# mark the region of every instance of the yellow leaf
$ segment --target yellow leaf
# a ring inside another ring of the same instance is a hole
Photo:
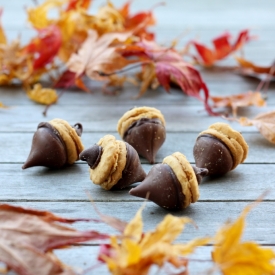
[[[0,44],[6,44],[7,42],[5,34],[1,23],[0,21]],[[2,14],[2,9],[0,9],[0,18]]]
[[[55,90],[46,88],[42,88],[41,84],[35,84],[33,89],[27,92],[28,97],[34,101],[38,103],[47,105],[52,104],[56,102],[58,98],[58,96]]]
[[[169,262],[176,267],[186,267],[187,261],[181,257],[190,253],[199,245],[204,245],[209,241],[208,238],[194,240],[186,244],[174,244],[172,243],[182,231],[186,223],[193,222],[189,218],[181,217],[176,217],[168,214],[158,225],[155,230],[145,233],[142,232],[143,223],[141,214],[143,209],[140,209],[135,216],[126,227],[121,237],[111,237],[110,251],[106,254],[103,254],[101,257],[107,264],[110,271],[113,275],[146,275],[152,265],[163,266],[165,262]]]
[[[69,1],[65,0],[47,0],[42,4],[34,8],[30,8],[27,10],[28,16],[28,20],[35,28],[40,29],[44,28],[48,26],[52,23],[52,20],[48,19],[47,15],[49,10],[52,8],[60,7],[61,6],[65,3]]]
[[[93,21],[94,19],[94,24],[93,28],[97,30],[99,34],[103,34],[109,32],[114,32],[123,31],[124,29],[124,19],[120,12],[116,9],[110,1],[108,1],[107,5],[104,6],[100,8],[96,16],[94,16]]]
[[[141,213],[142,212],[142,208],[140,209],[139,209],[134,218],[134,219],[131,220],[126,227],[123,234],[124,234],[125,237],[128,237],[133,239],[137,241],[139,241],[141,237],[142,233],[143,225]]]
[[[247,214],[251,209],[253,205],[252,205],[245,208],[238,219],[235,222],[229,223],[222,227],[217,233],[215,237],[216,242],[212,254],[212,258],[224,275],[245,275],[272,274],[274,267],[272,263],[275,259],[275,253],[272,249],[264,248],[253,242],[241,242],[241,238],[245,224],[245,219]]]

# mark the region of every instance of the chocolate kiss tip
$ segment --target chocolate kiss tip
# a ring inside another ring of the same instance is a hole
[[[81,137],[83,131],[83,127],[81,123],[77,123],[72,127],[75,129],[78,136]]]
[[[91,169],[95,169],[100,161],[100,160],[102,153],[102,147],[96,144],[91,147],[85,150],[80,153],[79,158],[80,159],[83,161],[86,161],[91,168]]]
[[[42,126],[36,131],[33,137],[32,145],[30,153],[26,161],[22,167],[24,169],[35,166],[43,166],[51,168],[59,168],[65,165],[67,157],[65,148],[63,144],[58,137],[52,130],[51,128],[47,128],[47,123],[44,127]]]

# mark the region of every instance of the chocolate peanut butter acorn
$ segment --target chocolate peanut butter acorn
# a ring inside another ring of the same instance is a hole
[[[87,162],[90,167],[90,179],[96,184],[107,190],[114,189],[122,189],[136,182],[142,181],[146,175],[140,163],[139,156],[134,148],[126,142],[117,140],[113,135],[107,135],[100,139],[98,143],[80,153],[80,159]]]
[[[129,191],[130,195],[137,196],[137,197],[146,198],[148,193],[148,199],[154,202],[160,206],[169,210],[180,210],[188,207],[191,203],[195,203],[199,198],[199,185],[204,175],[207,175],[208,170],[192,166],[181,152],[176,152],[171,155],[163,159],[163,163],[154,165],[142,183]]]
[[[222,175],[234,169],[241,163],[243,163],[247,156],[248,152],[248,146],[245,140],[242,135],[238,132],[232,129],[228,124],[224,123],[216,123],[211,125],[208,129],[200,133],[193,148],[193,152],[195,160],[197,166],[208,169],[210,175]]]
[[[85,149],[81,141],[81,136],[83,129],[81,124],[77,123],[72,127],[67,121],[60,119],[54,119],[48,122],[42,122],[38,125],[37,130],[34,134],[30,153],[26,161],[22,167],[24,169],[35,166],[43,166],[51,168],[60,168],[66,165],[70,165],[79,159],[79,154]]]
[[[128,111],[122,116],[118,122],[117,129],[119,133],[123,140],[127,142],[135,148],[139,155],[140,155],[147,159],[151,164],[155,162],[155,157],[157,152],[164,142],[166,137],[165,120],[163,115],[157,108],[145,107],[136,107]]]

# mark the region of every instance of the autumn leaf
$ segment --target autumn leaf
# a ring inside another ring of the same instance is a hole
[[[253,63],[243,58],[239,57],[235,57],[235,58],[239,64],[242,70],[241,73],[247,74],[251,73],[262,74],[270,74],[274,76],[275,76],[275,71],[274,64],[270,66],[265,67],[256,65]]]
[[[116,52],[116,46],[111,45],[115,41],[120,41],[122,42],[131,37],[131,33],[109,33],[102,35],[100,38],[95,30],[90,30],[87,38],[80,49],[77,54],[73,54],[67,64],[67,67],[70,71],[75,73],[77,78],[78,77],[85,74],[92,79],[100,80],[107,78],[100,76],[99,72],[110,73],[122,68],[127,65],[131,63],[131,62],[122,57],[120,54]]]
[[[61,7],[65,2],[68,2],[65,0],[46,0],[45,2],[38,6],[34,8],[28,8],[27,10],[28,20],[32,25],[35,28],[39,30],[44,29],[48,27],[53,23],[53,19],[48,19],[48,11],[53,8]]]
[[[115,275],[134,275],[138,269],[140,275],[148,274],[149,269],[153,265],[163,266],[166,261],[177,267],[182,267],[187,265],[186,260],[183,260],[182,257],[192,253],[197,246],[206,244],[210,240],[207,238],[196,239],[186,244],[173,244],[173,242],[183,230],[186,224],[192,222],[189,218],[177,217],[170,215],[166,215],[162,222],[158,225],[154,231],[144,233],[143,229],[142,214],[141,216],[142,209],[140,209],[135,216],[126,226],[122,236],[112,236],[110,245],[102,245],[100,252],[99,259],[106,263],[111,273]]]
[[[209,91],[198,70],[196,69],[190,64],[184,61],[181,55],[175,50],[171,48],[165,48],[161,47],[154,42],[144,40],[135,44],[135,46],[131,46],[119,49],[123,56],[128,57],[135,57],[139,58],[143,68],[141,89],[139,95],[139,96],[143,95],[150,85],[157,79],[158,83],[164,87],[167,92],[169,92],[171,83],[172,82],[176,84],[181,88],[183,92],[190,96],[192,96],[204,102],[205,108],[210,115],[217,115],[212,110],[208,103],[209,95]],[[203,96],[200,93],[202,90]]]
[[[249,35],[249,31],[248,30],[244,30],[239,33],[239,34],[236,40],[232,45],[229,40],[231,36],[228,32],[225,33],[213,39],[212,43],[214,44],[214,49],[210,49],[202,44],[196,41],[195,41],[189,42],[194,45],[199,55],[195,57],[196,61],[205,66],[211,66],[217,61],[222,59],[226,57],[230,54],[238,50],[247,42],[252,39]]]
[[[221,97],[223,96],[210,96],[211,99],[214,103],[212,107],[215,108],[226,107],[230,107],[232,108],[233,116],[236,117],[237,115],[237,109],[240,107],[254,106],[261,107],[266,105],[266,103],[262,96],[260,92],[254,92],[250,91],[248,92],[235,95],[227,96]]]
[[[58,99],[58,96],[55,90],[47,88],[42,88],[42,85],[38,83],[34,85],[33,89],[29,90],[27,93],[28,97],[32,100],[38,103],[48,105],[55,103]]]
[[[272,143],[275,144],[275,111],[270,111],[272,112],[268,112],[257,115],[254,119],[249,119],[245,117],[241,117],[238,121],[243,126],[255,126],[266,139]]]
[[[253,275],[264,274],[272,274],[274,267],[273,263],[275,259],[275,253],[272,249],[263,247],[253,242],[242,242],[241,239],[245,225],[245,218],[253,206],[253,204],[246,207],[236,221],[228,223],[219,229],[215,237],[215,244],[212,253],[212,258],[214,262],[219,268],[224,275],[247,274]]]
[[[88,9],[91,3],[91,0],[70,0],[67,6],[66,11],[74,10],[80,8],[82,8],[86,10]]]
[[[31,42],[25,47],[24,51],[28,54],[32,54],[35,56],[33,64],[33,69],[36,70],[44,68],[47,64],[51,63],[57,55],[59,50],[61,46],[61,33],[58,27],[54,25],[50,25],[50,26],[43,29],[38,30],[38,36],[31,40]]]
[[[135,35],[140,37],[141,39],[150,40],[154,40],[155,36],[154,33],[150,32],[147,31],[147,27],[155,25],[156,21],[152,12],[153,11],[147,11],[139,12],[133,15],[130,15],[130,5],[132,1],[127,1],[119,10],[120,13],[124,19],[124,25],[125,31],[134,31]]]
[[[7,42],[6,38],[5,33],[2,26],[1,21],[0,20],[0,44],[6,44]],[[0,7],[0,19],[1,19],[3,11]]]
[[[9,108],[1,102],[0,103],[0,108],[4,109]]]
[[[20,79],[23,83],[29,78],[32,73],[32,56],[22,53],[22,48],[19,40],[15,40],[10,43],[6,44],[0,44],[0,68],[1,72],[0,77],[0,85],[6,85],[11,83],[15,79]]]
[[[65,227],[63,224],[73,223],[79,221],[89,221],[84,219],[68,219],[56,216],[49,212],[45,211],[40,211],[4,204],[0,204],[0,261],[6,264],[8,268],[13,270],[21,275],[31,275],[35,274],[44,275],[69,275],[77,274],[72,269],[64,265],[51,253],[52,249],[61,248],[65,246],[89,240],[99,240],[106,239],[108,236],[95,231],[78,231],[69,227]]]

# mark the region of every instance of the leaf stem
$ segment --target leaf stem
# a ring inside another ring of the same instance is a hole
[[[151,61],[146,61],[142,62],[139,62],[139,63],[127,68],[112,72],[113,73],[105,73],[101,71],[98,71],[98,74],[101,76],[111,76],[117,74],[123,73],[129,71],[138,67],[142,65],[149,64],[153,62]]]

